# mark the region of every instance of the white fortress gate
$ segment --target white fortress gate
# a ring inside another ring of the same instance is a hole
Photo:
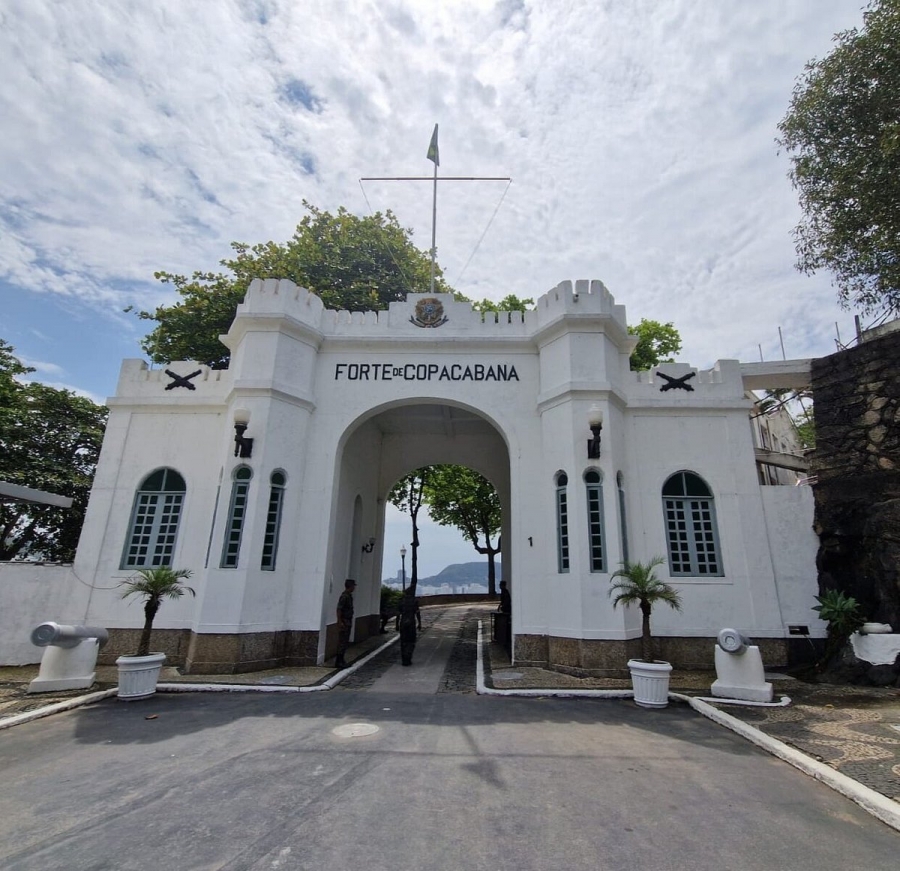
[[[57,612],[39,618],[107,626],[112,637],[102,659],[130,651],[143,617],[139,604],[121,600],[116,584],[139,568],[162,564],[192,569],[197,596],[167,603],[157,617],[156,645],[190,673],[225,673],[322,662],[334,653],[334,609],[345,577],[357,578],[355,637],[377,632],[385,498],[400,476],[429,463],[454,463],[475,469],[494,483],[503,505],[502,570],[512,592],[515,660],[596,674],[616,672],[639,647],[640,615],[636,609],[612,610],[609,579],[622,560],[667,557],[660,573],[682,592],[684,613],[661,609],[652,618],[665,656],[677,665],[711,664],[715,634],[732,625],[761,643],[768,664],[784,663],[789,624],[812,625],[816,545],[809,487],[760,487],[749,423],[748,387],[780,386],[772,367],[721,360],[708,372],[668,363],[641,375],[628,369],[635,338],[627,333],[625,312],[600,282],[564,282],[540,298],[535,311],[485,316],[446,295],[412,295],[383,312],[351,313],[326,310],[319,298],[287,281],[253,281],[224,341],[233,354],[227,371],[180,361],[154,371],[136,359],[123,363],[78,553]],[[598,442],[589,429],[603,419]]]

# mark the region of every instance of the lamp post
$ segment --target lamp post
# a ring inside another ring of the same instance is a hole
[[[603,422],[603,416],[601,407],[596,403],[591,406],[589,413],[589,428],[592,434],[592,438],[587,441],[587,453],[588,459],[600,459],[601,446],[601,434]]]
[[[400,548],[401,562],[402,566],[401,569],[401,574],[402,590],[405,591],[406,587],[405,563],[406,549],[405,545]]]

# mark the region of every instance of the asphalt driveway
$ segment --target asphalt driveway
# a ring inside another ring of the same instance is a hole
[[[367,869],[716,869],[894,868],[900,836],[846,799],[678,703],[656,712],[638,709],[628,700],[493,698],[461,693],[401,693],[384,682],[361,689],[296,695],[172,694],[130,704],[112,699],[1,732],[0,866],[11,871],[30,869]]]

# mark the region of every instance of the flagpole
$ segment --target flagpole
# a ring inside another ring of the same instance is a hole
[[[430,291],[433,295],[435,288],[436,238],[436,211],[437,189],[439,158],[438,131],[438,125],[436,122],[427,153],[427,159],[431,159],[434,165],[433,180],[433,203],[432,226],[431,268]]]
[[[434,163],[433,177],[421,176],[363,177],[359,179],[360,187],[364,181],[432,181],[433,186],[431,265],[430,288],[431,293],[435,293],[436,259],[436,208],[438,181],[444,182],[453,181],[504,181],[511,184],[511,178],[503,177],[445,176],[439,179],[438,174],[439,160],[438,131],[439,125],[435,124],[432,136],[427,153],[426,158]],[[368,199],[363,188],[363,195],[368,205]]]
[[[435,282],[436,239],[436,209],[437,187],[437,178],[438,164],[435,160],[434,167],[433,190],[433,209],[431,259],[431,269],[430,292],[434,294]]]

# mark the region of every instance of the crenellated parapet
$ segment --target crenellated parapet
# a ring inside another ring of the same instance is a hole
[[[229,370],[212,369],[208,366],[191,361],[178,361],[151,368],[145,361],[138,359],[125,359],[122,364],[116,390],[116,398],[109,403],[165,399],[169,402],[205,402],[210,400],[219,401],[231,390],[232,376]]]
[[[243,302],[237,307],[236,317],[265,314],[283,314],[317,328],[322,314],[326,310],[322,301],[317,295],[287,279],[255,279],[250,283]]]
[[[702,370],[683,363],[661,363],[649,370],[630,373],[631,380],[627,387],[628,396],[633,399],[654,400],[658,403],[687,404],[709,399],[746,402],[740,362],[736,360],[719,360],[711,369]]]
[[[625,306],[616,304],[614,297],[600,280],[564,280],[537,300],[536,311],[539,323],[543,325],[565,315],[604,315],[618,323],[622,329],[627,329]]]
[[[391,302],[387,310],[354,312],[327,309],[315,294],[284,279],[254,279],[248,288],[244,301],[237,309],[235,323],[224,341],[233,350],[245,327],[252,321],[255,329],[266,322],[274,329],[273,319],[283,316],[325,339],[353,337],[454,338],[493,338],[532,337],[547,326],[564,318],[572,320],[608,320],[623,335],[627,333],[625,307],[617,304],[603,283],[597,280],[564,281],[540,297],[534,310],[526,312],[478,312],[467,302],[457,300],[450,294],[409,293],[404,301]]]

